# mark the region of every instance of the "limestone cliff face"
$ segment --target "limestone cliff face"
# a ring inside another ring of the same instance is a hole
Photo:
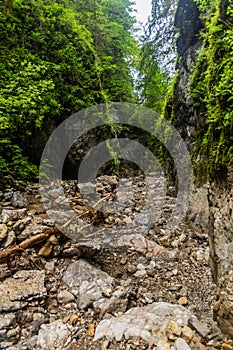
[[[191,0],[180,0],[175,18],[175,25],[179,30],[180,34],[177,43],[177,52],[179,56],[179,61],[178,66],[179,72],[174,89],[174,98],[172,102],[172,106],[174,113],[173,121],[174,125],[179,132],[186,143],[187,147],[191,150],[191,144],[194,138],[194,132],[203,125],[204,121],[200,120],[193,106],[193,101],[189,94],[189,77],[195,65],[199,49],[201,48],[202,43],[199,37],[199,33],[203,26],[202,22],[200,19],[200,13],[196,4]]]
[[[217,285],[217,301],[214,307],[214,316],[223,330],[233,336],[233,230],[232,226],[233,210],[233,169],[228,169],[228,177],[224,179],[212,181],[208,187],[207,196],[209,207],[205,209],[209,217],[209,225],[205,228],[209,231],[210,253],[210,261],[213,277]],[[178,6],[175,22],[176,27],[180,29],[180,36],[177,42],[177,49],[179,57],[179,72],[174,89],[174,94],[173,99],[167,109],[168,114],[172,112],[172,116],[174,125],[184,139],[189,150],[192,151],[193,145],[198,129],[204,126],[206,122],[204,113],[200,110],[195,110],[192,99],[189,95],[189,91],[190,75],[196,62],[198,51],[201,47],[202,43],[198,36],[203,25],[200,19],[200,13],[195,3],[191,0],[180,0]]]
[[[214,317],[218,322],[222,329],[233,336],[233,168],[228,170],[228,177],[224,180],[216,180],[211,183],[209,194],[210,214],[209,231],[210,253],[210,261],[214,279],[217,285],[217,301],[214,308]]]

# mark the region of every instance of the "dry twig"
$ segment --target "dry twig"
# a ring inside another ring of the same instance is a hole
[[[29,238],[23,241],[19,244],[16,244],[12,246],[7,247],[5,250],[0,252],[0,263],[3,263],[8,261],[11,257],[19,254],[25,251],[25,249],[30,247],[35,244],[40,243],[50,236],[49,235],[56,233],[57,233],[61,232],[56,227],[54,228],[48,229],[45,231]]]
[[[43,232],[33,236],[25,240],[18,244],[13,245],[8,247],[4,250],[0,252],[0,264],[6,262],[8,262],[10,258],[21,253],[22,254],[23,253],[28,256],[24,249],[26,249],[34,245],[42,242],[45,240],[52,234],[61,233],[62,229],[66,228],[69,224],[75,220],[75,219],[80,218],[88,214],[91,214],[93,218],[91,221],[91,224],[88,224],[80,228],[80,232],[85,228],[86,228],[92,225],[92,223],[98,215],[98,210],[94,209],[103,201],[105,200],[110,196],[105,196],[107,197],[102,198],[92,207],[91,207],[87,204],[84,201],[83,203],[87,210],[84,211],[78,215],[75,213],[64,225],[59,228],[55,227],[50,229],[48,229]]]

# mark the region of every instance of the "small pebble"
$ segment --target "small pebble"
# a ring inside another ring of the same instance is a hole
[[[186,297],[181,297],[180,299],[179,297],[178,304],[181,305],[187,305],[188,303],[188,301]]]

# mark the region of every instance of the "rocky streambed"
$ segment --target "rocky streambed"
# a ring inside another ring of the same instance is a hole
[[[175,350],[222,349],[233,349],[233,342],[222,333],[213,320],[212,311],[216,292],[209,266],[209,250],[207,233],[195,225],[193,220],[196,214],[192,212],[176,227],[166,226],[176,202],[174,188],[169,188],[164,195],[161,179],[153,180],[154,191],[142,176],[132,178],[120,179],[124,186],[117,187],[119,180],[116,176],[102,176],[97,179],[96,189],[100,197],[107,200],[100,202],[99,207],[93,210],[82,196],[78,184],[74,181],[61,182],[59,186],[63,189],[70,204],[77,214],[80,226],[77,232],[81,239],[72,239],[54,227],[51,217],[41,203],[37,185],[32,185],[19,189],[10,189],[1,194],[0,253],[0,349],[23,350],[36,349],[45,350],[139,349]],[[63,204],[56,187],[50,190],[53,205],[50,209],[57,215]],[[158,214],[151,220],[144,208],[149,194],[156,197],[156,205],[153,200],[153,211]],[[82,191],[87,197],[92,190],[92,184],[82,184]],[[100,210],[104,202],[108,207],[107,215]],[[113,200],[117,195],[118,205],[111,211]],[[98,234],[93,234],[92,225],[100,227]],[[111,236],[105,234],[105,228],[111,231]]]

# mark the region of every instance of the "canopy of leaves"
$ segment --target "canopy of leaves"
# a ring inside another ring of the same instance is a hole
[[[131,67],[136,46],[132,34],[134,21],[130,14],[131,2],[127,0],[82,0],[78,1],[72,0],[3,0],[0,5],[0,135],[1,139],[0,156],[0,178],[10,173],[13,177],[30,178],[36,174],[36,167],[30,163],[31,156],[34,136],[46,129],[47,125],[55,127],[63,120],[79,110],[95,104],[110,101],[135,101],[135,97]]]
[[[139,71],[137,84],[136,84],[140,100],[145,106],[153,109],[159,113],[163,113],[164,107],[175,70],[176,48],[175,44],[176,40],[176,30],[174,24],[174,19],[176,8],[176,1],[170,0],[152,0],[152,5],[151,16],[147,24],[144,29],[144,33],[141,37],[141,46],[140,55],[138,59],[138,71]]]
[[[154,54],[159,64],[163,71],[167,72],[172,78],[175,73],[176,49],[177,30],[174,23],[175,15],[177,8],[177,0],[152,0],[152,8],[151,19],[148,26],[147,32],[147,36],[149,36],[150,40],[154,45]]]
[[[139,73],[138,77],[137,86],[139,92],[139,96],[142,103],[147,107],[153,109],[158,113],[162,113],[163,109],[169,89],[171,79],[168,73],[162,70],[155,56],[156,49],[155,45],[151,42],[146,42],[142,45],[140,58],[139,63]]]

